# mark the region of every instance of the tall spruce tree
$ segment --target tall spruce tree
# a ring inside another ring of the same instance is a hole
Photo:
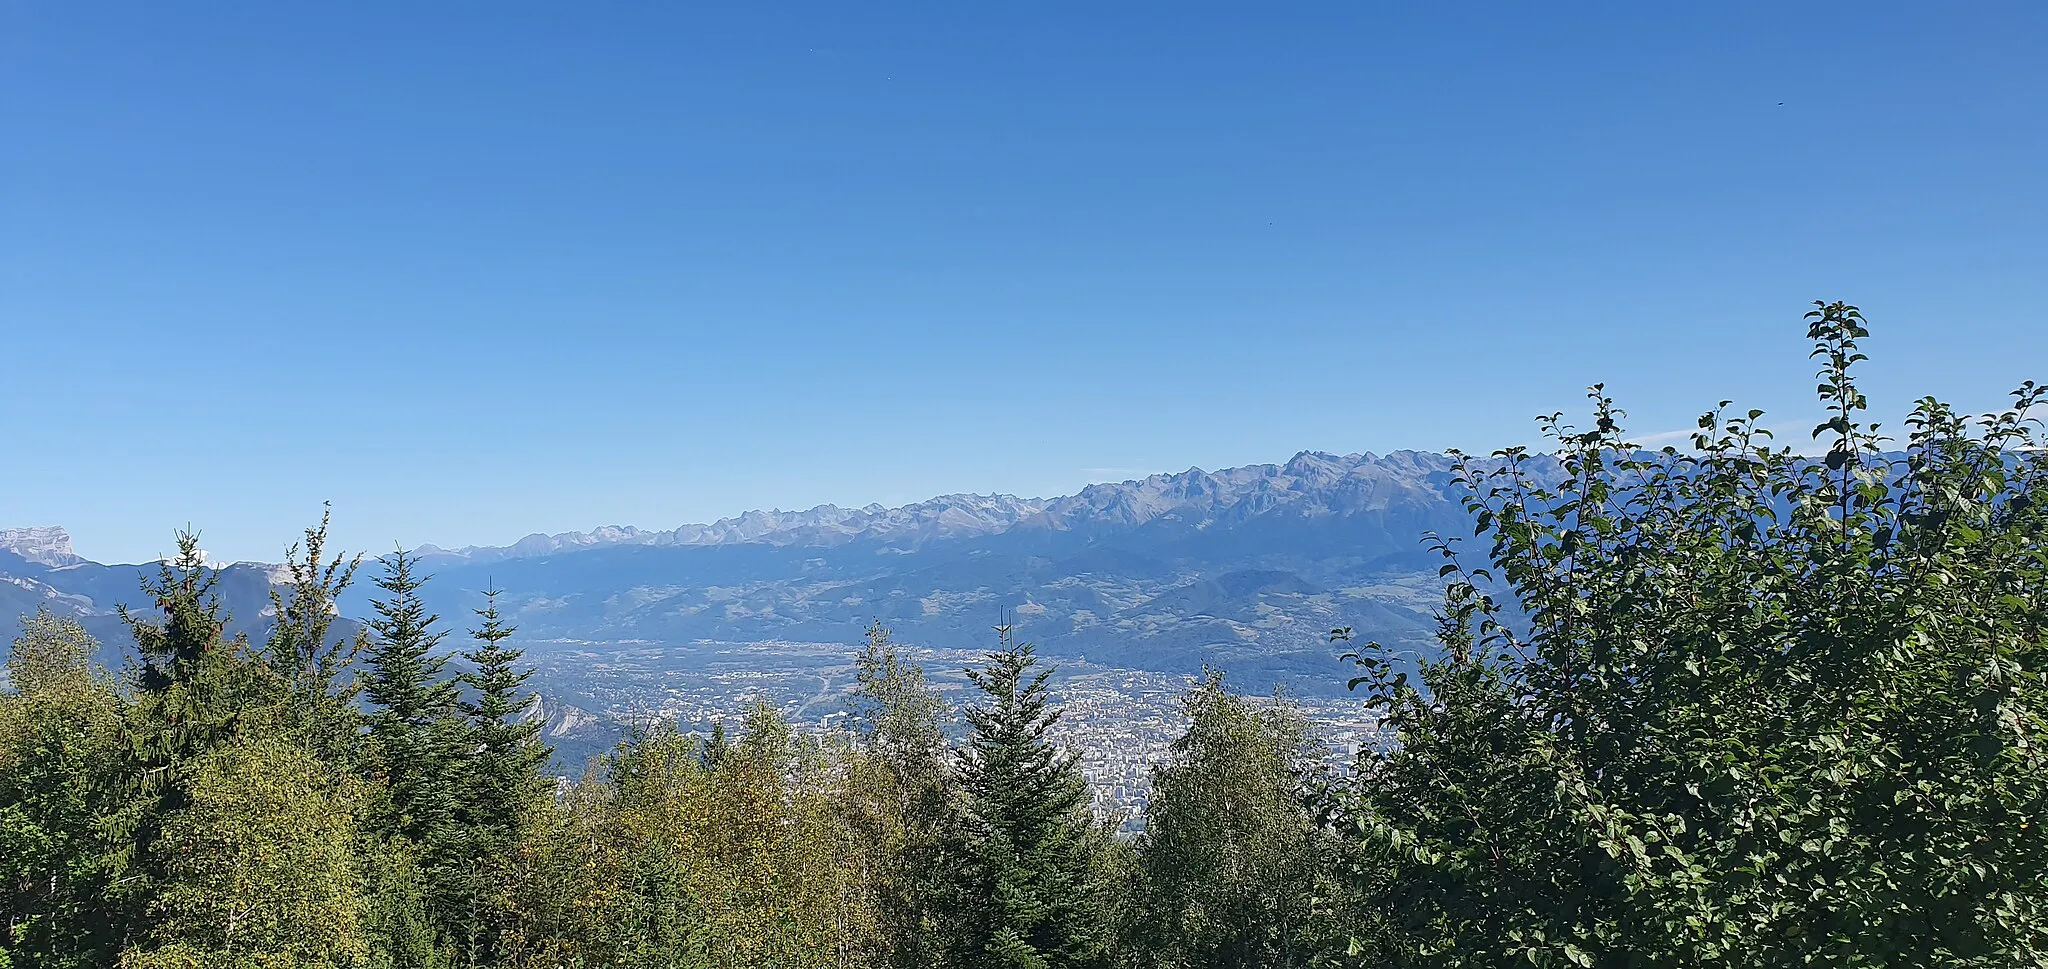
[[[143,580],[142,589],[163,617],[160,621],[132,611],[124,604],[117,607],[120,616],[129,627],[142,663],[137,675],[138,686],[147,693],[163,693],[176,684],[192,681],[205,661],[223,648],[223,636],[227,620],[220,608],[217,571],[206,566],[196,531],[184,530],[176,533],[177,554],[159,561],[156,581]]]
[[[467,773],[466,812],[478,850],[489,852],[508,842],[526,805],[542,790],[542,770],[552,751],[539,740],[539,723],[522,720],[523,699],[519,693],[533,670],[519,666],[524,651],[504,644],[517,628],[506,625],[496,605],[499,589],[486,590],[487,607],[475,611],[483,623],[470,634],[481,645],[462,655],[476,670],[462,678],[474,694],[459,706],[468,719],[473,741],[472,759]]]
[[[469,894],[467,910],[454,931],[471,965],[491,965],[504,956],[506,914],[484,903],[506,876],[506,857],[516,842],[522,824],[545,786],[541,769],[552,753],[538,738],[540,724],[522,719],[521,689],[533,670],[520,667],[523,651],[504,644],[516,629],[506,624],[496,605],[499,590],[486,589],[486,607],[475,611],[482,624],[470,632],[478,645],[461,656],[475,668],[460,678],[472,694],[457,705],[468,720],[470,755],[463,778],[460,817],[465,829]]]
[[[1033,645],[1017,641],[1010,626],[997,626],[998,646],[981,669],[967,672],[984,701],[964,711],[972,732],[958,757],[957,779],[962,795],[951,844],[951,944],[945,960],[951,965],[1073,967],[1107,965],[1106,920],[1097,902],[1094,859],[1099,833],[1090,814],[1086,787],[1073,755],[1061,751],[1046,735],[1061,714],[1049,701],[1047,683],[1054,669],[1039,666]]]
[[[305,530],[303,545],[294,543],[286,553],[286,584],[269,592],[275,620],[263,652],[268,663],[300,695],[310,698],[325,697],[366,643],[360,635],[337,639],[333,631],[339,597],[352,583],[363,556],[346,557],[339,554],[323,561],[331,517],[331,507],[324,507],[319,525]],[[344,684],[344,690],[353,690],[353,684]]]
[[[361,684],[355,677],[343,678],[367,644],[366,632],[350,634],[335,631],[339,597],[352,584],[362,557],[337,554],[324,559],[332,510],[324,507],[319,525],[305,530],[303,545],[295,543],[286,552],[286,582],[269,593],[274,621],[258,658],[283,691],[282,703],[271,714],[271,730],[296,738],[305,750],[322,760],[340,767],[353,763],[360,748],[361,713],[353,702]]]
[[[376,706],[369,718],[373,771],[385,781],[385,802],[376,813],[381,834],[401,836],[416,848],[424,887],[424,905],[435,917],[450,918],[463,906],[468,838],[460,822],[463,811],[462,781],[471,751],[471,731],[458,712],[459,682],[442,674],[447,657],[434,652],[447,633],[436,627],[440,618],[428,611],[419,591],[427,578],[416,574],[417,559],[401,550],[380,560],[384,572],[376,583],[387,597],[371,601],[377,617],[368,624],[374,636],[367,657],[366,697]]]
[[[284,685],[251,652],[244,637],[226,638],[226,621],[217,592],[218,572],[205,564],[196,533],[188,530],[177,533],[178,554],[161,562],[156,579],[142,584],[163,617],[160,622],[121,607],[120,613],[131,629],[141,659],[134,702],[128,707],[122,732],[127,761],[126,784],[135,803],[114,820],[123,846],[120,862],[137,870],[123,872],[122,886],[136,887],[162,872],[152,853],[163,820],[186,804],[183,784],[200,757],[229,740],[248,718],[265,714],[284,694]]]

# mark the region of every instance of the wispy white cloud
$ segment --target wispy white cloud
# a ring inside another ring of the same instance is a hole
[[[1772,446],[1790,444],[1796,452],[1802,443],[1809,440],[1810,425],[1784,421],[1758,425],[1756,429],[1769,433]],[[1630,442],[1646,447],[1653,447],[1676,443],[1688,443],[1691,437],[1699,432],[1699,428],[1690,428],[1657,432],[1643,435],[1628,435]]]
[[[1688,440],[1697,432],[1697,428],[1690,428],[1657,432],[1645,435],[1627,435],[1633,443],[1646,446],[1651,446]]]

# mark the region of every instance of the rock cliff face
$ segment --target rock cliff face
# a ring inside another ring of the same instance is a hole
[[[74,553],[70,537],[64,528],[56,526],[0,529],[0,548],[11,552],[29,562],[55,567],[73,565],[85,561]]]

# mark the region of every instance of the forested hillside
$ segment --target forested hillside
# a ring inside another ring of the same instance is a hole
[[[189,534],[121,621],[138,663],[110,671],[88,629],[51,611],[26,620],[10,654],[0,716],[0,967],[538,967],[1973,966],[2048,965],[2048,542],[2048,463],[2032,416],[2044,393],[2029,383],[2004,413],[1968,419],[1929,397],[1915,408],[1898,442],[1878,436],[1853,377],[1867,333],[1859,311],[1837,302],[1807,316],[1826,418],[1800,452],[1771,440],[1757,411],[1710,411],[1689,447],[1647,451],[1628,441],[1621,410],[1596,386],[1585,425],[1544,420],[1555,451],[1450,459],[1473,541],[1441,536],[1437,657],[1415,670],[1343,627],[1329,635],[1355,652],[1355,688],[1384,716],[1385,741],[1342,774],[1324,771],[1300,714],[1283,699],[1246,699],[1213,672],[1184,698],[1190,728],[1156,767],[1146,830],[1128,839],[1090,811],[1073,752],[1053,744],[1048,661],[1011,626],[994,631],[964,709],[952,710],[878,622],[853,651],[860,677],[846,731],[800,732],[760,705],[738,730],[695,734],[646,725],[579,778],[553,779],[536,728],[519,720],[529,670],[495,588],[471,616],[435,615],[421,561],[407,553],[369,562],[327,550],[324,520],[295,547],[260,623],[230,627],[220,604],[236,573],[208,568]],[[369,592],[367,610],[340,618],[351,588]]]

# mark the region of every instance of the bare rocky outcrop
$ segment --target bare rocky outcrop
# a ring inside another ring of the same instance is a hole
[[[74,552],[70,535],[64,528],[57,526],[40,526],[35,527],[0,529],[0,547],[28,561],[53,567],[61,567],[78,564],[84,560]]]

